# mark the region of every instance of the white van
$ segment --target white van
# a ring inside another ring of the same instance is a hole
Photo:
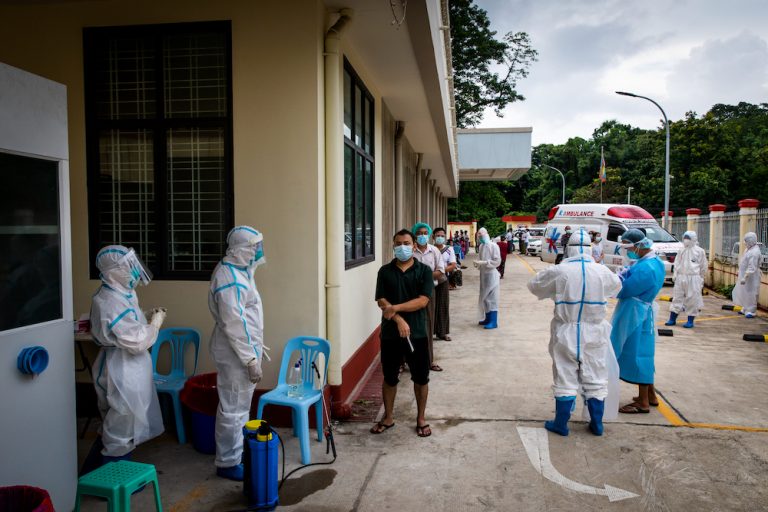
[[[630,228],[641,228],[654,243],[652,247],[664,263],[667,279],[671,280],[674,261],[678,252],[683,248],[683,244],[661,227],[654,217],[639,206],[622,204],[569,204],[554,206],[550,212],[541,254],[541,260],[555,264],[558,254],[563,254],[560,239],[568,225],[574,230],[582,226],[588,231],[601,232],[604,257],[603,263],[613,270],[617,269],[630,263],[619,243],[621,235]]]

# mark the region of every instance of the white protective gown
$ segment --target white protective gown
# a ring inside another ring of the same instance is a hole
[[[109,272],[102,272],[102,286],[93,297],[90,316],[92,334],[95,342],[102,347],[94,363],[96,375],[95,384],[99,409],[103,420],[102,429],[103,455],[117,457],[127,454],[140,444],[161,434],[164,430],[163,422],[153,378],[153,368],[151,356],[148,350],[157,341],[158,329],[148,323],[139,305],[135,291],[123,287],[109,276]]]
[[[250,381],[247,364],[255,358],[261,364],[263,349],[263,314],[262,301],[253,278],[253,267],[244,251],[237,251],[224,257],[214,270],[210,284],[209,307],[215,321],[210,343],[210,353],[217,367],[217,383],[219,399],[215,428],[216,454],[215,463],[217,467],[230,467],[240,464],[243,447],[242,427],[248,421],[255,384]]]
[[[500,275],[496,268],[501,264],[500,248],[496,243],[490,242],[480,244],[478,261],[486,261],[478,266],[480,273],[480,280],[478,310],[478,320],[481,321],[485,319],[487,313],[498,310]]]
[[[606,419],[613,419],[618,408],[618,366],[610,339],[611,325],[606,319],[608,297],[617,293],[622,288],[619,278],[606,267],[594,262],[588,247],[584,247],[582,254],[564,259],[560,265],[553,265],[538,273],[528,284],[528,289],[540,299],[552,298],[555,302],[554,316],[551,325],[549,351],[553,361],[553,391],[555,397],[565,397],[576,396],[581,386],[585,399],[595,398],[606,401],[605,408]]]
[[[736,304],[742,306],[745,314],[756,314],[761,277],[760,264],[760,259],[761,253],[759,245],[753,245],[745,252],[740,261],[738,281],[732,292],[733,299]],[[743,286],[740,281],[745,280],[746,282]]]
[[[705,251],[696,243],[695,234],[691,238],[693,245],[689,247],[685,247],[677,254],[674,264],[674,283],[673,298],[670,311],[678,314],[684,311],[686,316],[696,316],[703,307],[702,291],[708,266],[708,262]]]

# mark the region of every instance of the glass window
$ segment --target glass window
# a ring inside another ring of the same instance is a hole
[[[0,153],[0,185],[5,194],[0,204],[0,305],[0,331],[12,329],[62,318],[58,162]]]
[[[645,232],[647,238],[654,242],[676,242],[677,240],[670,234],[660,226],[649,225],[647,226],[639,226],[640,229]]]
[[[610,224],[607,235],[607,239],[612,242],[617,242],[619,237],[626,231],[622,225],[616,224]]]
[[[89,183],[99,192],[89,205],[92,219],[90,242],[92,278],[98,275],[92,260],[100,248],[111,243],[133,247],[151,268],[156,279],[207,279],[226,248],[225,237],[233,222],[232,205],[231,39],[229,22],[211,22],[99,28],[89,28],[84,31],[86,82],[87,147]]]
[[[345,60],[344,91],[345,208],[345,255],[347,268],[373,260],[375,247],[374,210],[375,201],[374,188],[374,135],[373,131],[374,105],[372,97],[349,64]]]

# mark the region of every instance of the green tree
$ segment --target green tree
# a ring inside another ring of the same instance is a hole
[[[502,110],[511,102],[525,100],[516,90],[517,82],[528,75],[530,65],[537,60],[538,52],[532,48],[530,38],[526,32],[509,32],[500,40],[495,38],[497,32],[490,30],[490,22],[486,11],[475,5],[473,0],[452,0],[449,4],[452,42],[451,46],[457,123],[459,127],[473,126],[481,122],[485,108],[493,108],[497,115],[502,116]],[[501,73],[490,71],[493,64],[499,65],[502,69]]]

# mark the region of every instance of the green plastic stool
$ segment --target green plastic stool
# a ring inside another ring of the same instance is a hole
[[[117,512],[130,511],[130,502],[132,493],[150,483],[154,484],[155,503],[157,512],[162,512],[162,508],[156,470],[154,465],[127,461],[120,461],[109,463],[79,478],[75,508],[75,512],[80,512],[81,495],[91,495],[108,499],[108,512]]]

